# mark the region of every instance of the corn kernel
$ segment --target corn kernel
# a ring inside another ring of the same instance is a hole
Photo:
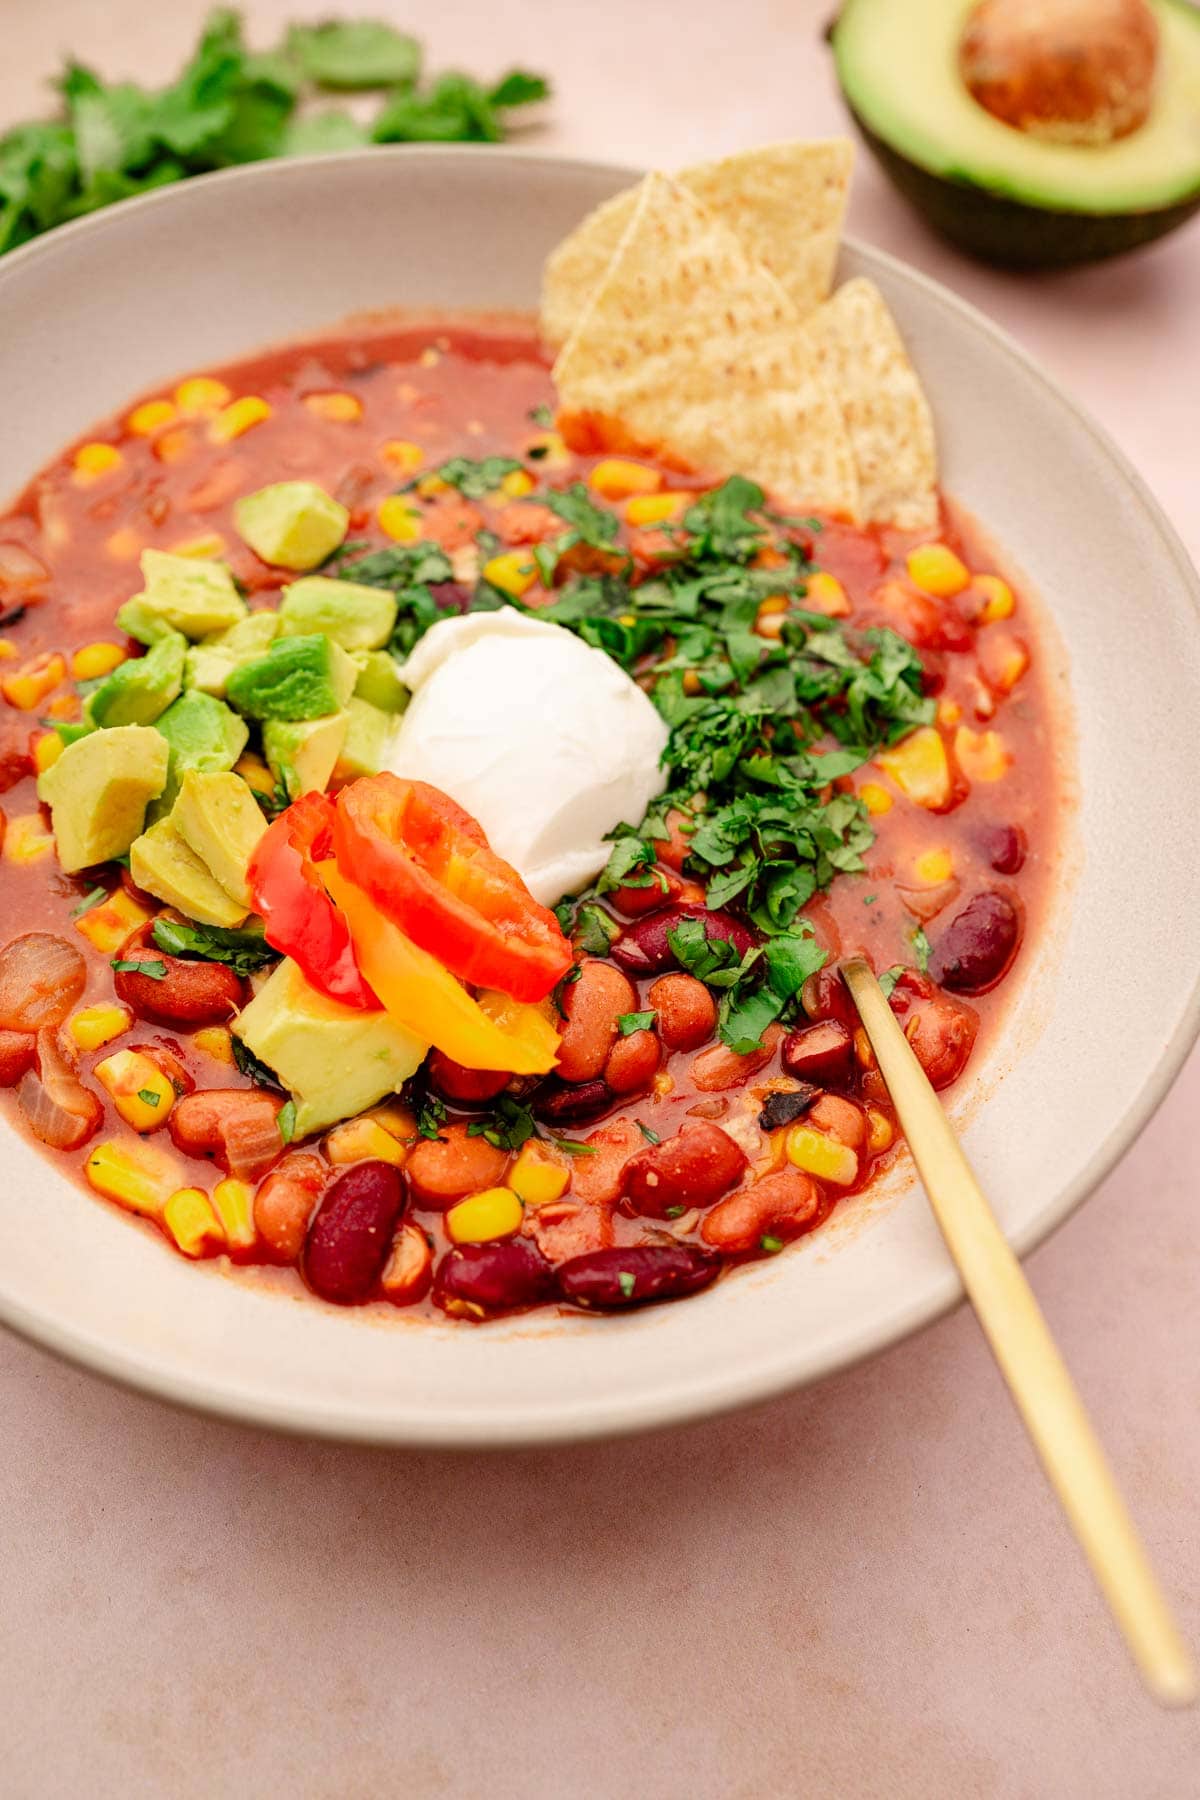
[[[133,1014],[129,1009],[119,1004],[100,1004],[75,1013],[68,1022],[68,1030],[77,1048],[86,1051],[98,1049],[122,1034],[132,1026]]]
[[[335,1127],[324,1139],[324,1151],[330,1162],[339,1165],[368,1160],[381,1160],[401,1167],[407,1158],[407,1149],[379,1123],[368,1118],[355,1118]]]
[[[756,615],[754,626],[755,633],[761,637],[772,640],[779,640],[783,635],[784,617],[781,613],[765,611],[761,606]]]
[[[875,1055],[869,1039],[864,1029],[860,1026],[856,1028],[853,1034],[853,1046],[856,1059],[863,1070],[870,1070],[876,1067]]]
[[[193,1035],[192,1042],[196,1048],[213,1059],[229,1066],[233,1066],[235,1062],[231,1034],[225,1027],[213,1026],[197,1030]]]
[[[867,1108],[868,1147],[871,1154],[876,1155],[889,1148],[895,1139],[895,1129],[889,1116],[876,1108]]]
[[[381,445],[379,454],[386,464],[397,472],[411,474],[421,467],[424,461],[424,453],[421,447],[414,442],[406,440],[388,440]]]
[[[1030,666],[1030,655],[1027,647],[1021,639],[1007,635],[985,640],[980,645],[980,660],[986,680],[991,688],[998,693],[1006,694],[1012,691]]]
[[[39,774],[43,773],[55,763],[61,755],[65,746],[57,731],[48,730],[35,735],[32,751],[35,770]]]
[[[234,765],[234,772],[240,776],[255,793],[269,797],[275,794],[275,779],[268,767],[259,757],[252,753],[247,753],[242,755]]]
[[[537,577],[536,566],[526,551],[511,551],[493,557],[484,564],[482,572],[483,578],[497,588],[515,598],[521,598],[534,583]]]
[[[138,436],[153,436],[173,423],[177,416],[175,404],[163,398],[143,403],[132,411],[125,422],[127,431]]]
[[[993,782],[1002,779],[1012,764],[1013,758],[1008,751],[1000,734],[994,730],[977,733],[964,726],[955,733],[954,746],[955,756],[960,768],[969,781]]]
[[[1015,609],[1015,597],[1009,584],[998,576],[987,574],[972,575],[972,586],[984,596],[984,604],[977,618],[977,624],[991,624],[1011,617]]]
[[[83,1170],[88,1181],[98,1192],[129,1210],[147,1217],[159,1219],[178,1178],[179,1170],[175,1160],[149,1144],[106,1139],[95,1146],[86,1158]]]
[[[657,493],[662,486],[663,478],[660,471],[647,465],[624,459],[610,458],[602,461],[594,467],[588,479],[589,486],[602,497],[611,500],[625,499],[633,495]]]
[[[102,954],[112,956],[119,950],[133,932],[147,922],[153,915],[121,887],[117,887],[106,901],[90,909],[75,920],[75,928]]]
[[[42,652],[0,680],[0,690],[9,704],[21,710],[36,710],[44,698],[66,678],[67,667],[64,657],[56,652],[50,653]]]
[[[126,525],[111,533],[105,540],[105,551],[113,560],[127,562],[136,560],[141,553],[142,540],[136,530]]]
[[[73,460],[74,480],[81,485],[89,485],[118,468],[123,460],[121,452],[114,444],[91,442],[83,445],[76,451]]]
[[[819,1179],[844,1187],[852,1186],[858,1175],[858,1158],[855,1151],[810,1126],[802,1125],[791,1128],[787,1138],[787,1156],[793,1164]]]
[[[172,464],[182,460],[191,453],[194,441],[191,431],[184,426],[167,430],[153,441],[153,453],[158,460],[168,464]]]
[[[664,1098],[674,1090],[675,1084],[674,1078],[667,1070],[660,1070],[655,1076],[651,1085],[652,1091],[657,1098]]]
[[[106,676],[127,659],[127,652],[119,645],[98,640],[77,650],[71,658],[71,676],[77,680],[90,680]]]
[[[882,785],[874,782],[865,782],[859,790],[858,796],[871,816],[881,816],[891,810],[894,804],[892,796]]]
[[[221,534],[214,532],[181,541],[171,546],[171,554],[192,558],[211,559],[221,557],[226,547],[226,540]]]
[[[412,1146],[418,1135],[416,1116],[410,1109],[396,1102],[387,1102],[372,1109],[365,1115],[406,1146]]]
[[[78,720],[81,708],[78,696],[71,691],[52,698],[46,708],[46,716],[58,720]]]
[[[40,812],[10,818],[3,839],[3,853],[6,859],[19,866],[26,866],[37,862],[54,852],[55,842],[52,832],[47,831]]]
[[[780,594],[768,596],[761,602],[758,611],[758,616],[782,615],[788,611],[790,604],[789,596]]]
[[[454,1243],[472,1243],[483,1242],[511,1235],[519,1229],[523,1215],[521,1200],[510,1187],[493,1187],[468,1197],[449,1209],[445,1216],[446,1232]]]
[[[397,542],[417,542],[422,534],[422,513],[405,495],[392,494],[380,501],[377,511],[378,523],[387,536]]]
[[[257,395],[246,395],[232,402],[213,417],[208,427],[208,436],[210,441],[217,444],[226,444],[243,435],[271,417],[273,409],[265,399]]]
[[[532,492],[536,486],[534,478],[524,469],[510,471],[503,476],[499,485],[500,494],[506,499],[520,498]]]
[[[531,1138],[522,1148],[508,1176],[508,1184],[526,1204],[535,1208],[559,1200],[569,1187],[571,1177],[569,1167],[561,1153]]]
[[[806,592],[801,603],[807,609],[832,617],[840,617],[850,615],[851,604],[843,585],[838,579],[827,571],[817,570],[805,577]]]
[[[920,546],[909,553],[906,560],[909,577],[924,593],[943,598],[953,597],[967,587],[971,578],[966,566],[950,547],[940,542]]]
[[[225,1233],[208,1196],[198,1188],[186,1187],[177,1190],[168,1198],[163,1209],[162,1223],[184,1255],[195,1258],[224,1247],[226,1240]]]
[[[421,352],[418,361],[420,366],[429,368],[437,366],[441,359],[441,353],[436,347],[430,346]]]
[[[694,497],[686,492],[672,491],[649,494],[636,494],[628,500],[625,509],[626,520],[629,525],[637,527],[647,527],[677,520],[691,503]]]
[[[952,776],[943,738],[935,728],[928,726],[918,729],[893,748],[879,753],[876,760],[910,799],[929,810],[939,810],[948,804],[952,794]]]
[[[126,1049],[117,1052],[97,1065],[93,1072],[110,1095],[120,1116],[138,1132],[145,1133],[160,1128],[166,1121],[174,1104],[175,1091],[170,1080],[153,1060],[142,1052]]]
[[[361,400],[354,394],[342,391],[308,394],[303,397],[303,404],[314,415],[332,422],[356,422],[363,417],[363,406]]]
[[[223,382],[211,377],[197,377],[184,380],[175,390],[174,398],[179,411],[186,417],[203,417],[218,413],[231,399],[231,391]]]
[[[553,430],[538,435],[529,441],[525,455],[536,453],[535,459],[541,469],[561,469],[570,465],[572,458],[564,439],[559,432]]]
[[[914,859],[914,871],[919,881],[930,886],[936,886],[951,879],[954,871],[953,858],[947,849],[934,849],[923,852]]]
[[[938,702],[936,717],[939,724],[945,728],[953,728],[962,720],[962,708],[958,702],[949,698],[945,698]]]
[[[16,659],[19,653],[15,645],[9,639],[0,639],[0,660],[9,660]]]
[[[437,475],[430,474],[420,478],[416,484],[416,491],[422,498],[434,498],[452,492],[451,485]]]
[[[217,1182],[212,1195],[212,1204],[230,1248],[236,1250],[249,1250],[258,1241],[253,1214],[254,1189],[248,1183],[228,1176]]]

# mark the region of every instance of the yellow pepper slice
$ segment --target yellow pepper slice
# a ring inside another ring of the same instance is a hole
[[[327,890],[347,920],[359,968],[385,1009],[396,1021],[466,1068],[526,1074],[548,1073],[557,1060],[559,1036],[542,1005],[515,1002],[503,993],[487,990],[476,998],[431,954],[416,945],[375,907],[366,894],[343,877],[332,859],[317,865]]]

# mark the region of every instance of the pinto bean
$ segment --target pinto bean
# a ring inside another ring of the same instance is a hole
[[[646,1140],[632,1119],[622,1116],[600,1125],[583,1140],[591,1153],[573,1157],[570,1196],[590,1206],[611,1205],[620,1196],[626,1164],[634,1154],[645,1147]]]
[[[651,840],[659,861],[677,872],[682,871],[684,861],[690,850],[691,838],[694,833],[696,821],[693,814],[673,807],[666,815],[667,836],[663,839]]]
[[[289,1154],[258,1187],[254,1202],[254,1222],[260,1236],[278,1260],[290,1264],[297,1261],[303,1248],[311,1215],[324,1186],[329,1172],[322,1160],[313,1153],[300,1151]]]
[[[211,1157],[238,1179],[257,1180],[282,1154],[284,1146],[278,1132],[277,1120],[284,1096],[257,1088],[244,1089],[210,1089],[184,1096],[173,1108],[168,1127],[176,1148],[193,1157]]]
[[[863,1109],[853,1101],[836,1094],[823,1094],[812,1106],[807,1115],[808,1122],[818,1129],[861,1156],[866,1144],[867,1124]]]
[[[781,1027],[773,1024],[764,1034],[760,1048],[747,1054],[736,1052],[723,1043],[716,1043],[696,1056],[691,1066],[690,1075],[694,1087],[703,1092],[719,1092],[740,1085],[770,1061],[782,1035]]]
[[[559,1046],[557,1072],[565,1082],[586,1082],[600,1076],[618,1033],[618,1017],[637,1008],[637,994],[629,980],[609,962],[589,957],[582,963],[579,978],[567,984],[562,994],[562,1008],[566,1015]]]
[[[622,1190],[636,1211],[646,1216],[664,1218],[673,1214],[675,1207],[709,1206],[738,1181],[748,1165],[746,1155],[734,1139],[719,1127],[705,1120],[691,1120],[678,1135],[637,1152],[626,1164]]]
[[[373,1288],[391,1251],[394,1231],[405,1201],[403,1179],[396,1166],[377,1158],[351,1165],[328,1187],[308,1230],[304,1256],[304,1271],[309,1284],[321,1297],[341,1305],[363,1301]]]
[[[574,1257],[557,1268],[559,1289],[565,1298],[579,1307],[616,1310],[693,1294],[714,1282],[721,1268],[721,1258],[694,1245],[680,1243],[607,1248]]]
[[[653,1030],[641,1030],[617,1039],[613,1045],[605,1065],[604,1078],[614,1093],[623,1095],[639,1092],[649,1087],[659,1067],[661,1059],[661,1046],[658,1038]]]
[[[706,938],[720,938],[732,944],[740,958],[758,942],[750,928],[727,912],[690,903],[660,908],[625,931],[612,947],[612,957],[622,968],[635,975],[656,974],[678,966],[678,960],[668,937],[687,918],[703,921]]]
[[[705,1243],[726,1254],[740,1254],[759,1248],[764,1237],[774,1237],[786,1242],[814,1228],[825,1215],[829,1207],[815,1179],[798,1169],[787,1168],[765,1176],[718,1203],[706,1217],[700,1231]]]
[[[429,1074],[434,1085],[443,1096],[464,1106],[480,1105],[495,1097],[508,1083],[511,1078],[508,1072],[472,1070],[454,1061],[439,1050],[433,1050],[429,1062]]]
[[[979,1019],[973,1008],[934,989],[928,998],[914,1000],[905,1017],[905,1035],[934,1088],[940,1090],[955,1080],[967,1064],[978,1031]]]
[[[445,1254],[436,1272],[433,1294],[434,1303],[453,1317],[480,1319],[494,1313],[532,1305],[551,1296],[555,1289],[554,1269],[528,1237],[516,1237],[505,1240],[454,1247]]]
[[[532,1109],[539,1120],[558,1125],[581,1123],[596,1118],[613,1104],[614,1095],[602,1078],[574,1085],[558,1082],[553,1078],[537,1091],[532,1103]]]
[[[442,1211],[469,1195],[501,1183],[509,1161],[509,1153],[490,1144],[482,1135],[469,1135],[466,1124],[457,1123],[441,1127],[438,1139],[421,1138],[410,1151],[406,1168],[414,1204],[425,1209]]]
[[[657,1030],[664,1045],[671,1050],[692,1050],[707,1042],[715,1030],[717,1018],[716,1002],[705,984],[692,976],[680,973],[661,976],[648,989],[648,1003],[657,1012]]]
[[[13,1087],[34,1064],[36,1053],[36,1036],[31,1033],[7,1030],[0,1030],[0,1087]]]
[[[1015,958],[1021,935],[1021,920],[1016,905],[1001,892],[990,890],[975,895],[940,934],[930,959],[930,974],[936,983],[955,992],[977,994],[987,991],[1001,980]]]
[[[122,949],[121,960],[164,964],[166,975],[158,978],[131,971],[118,971],[113,978],[116,997],[130,1007],[138,1017],[173,1026],[199,1025],[223,1022],[242,1007],[246,991],[244,982],[227,965],[178,958],[165,954],[152,943],[152,927],[147,925],[134,934]]]
[[[619,911],[630,917],[641,917],[679,900],[686,885],[675,870],[656,865],[651,872],[653,879],[645,886],[620,886],[612,892],[611,899]]]
[[[799,1079],[819,1085],[839,1085],[850,1080],[854,1071],[853,1037],[847,1026],[834,1019],[829,1019],[791,1031],[784,1040],[781,1053],[781,1063],[787,1073]]]

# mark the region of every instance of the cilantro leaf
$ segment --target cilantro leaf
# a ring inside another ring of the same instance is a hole
[[[883,972],[878,978],[879,985],[885,997],[889,999],[900,978],[905,972],[904,965],[893,965]]]
[[[199,959],[228,965],[239,975],[246,976],[276,960],[279,953],[266,943],[261,928],[229,929],[170,920],[160,916],[154,923],[152,935],[156,946],[171,956]]]
[[[276,1122],[281,1140],[285,1145],[291,1143],[295,1135],[297,1110],[294,1100],[289,1098],[278,1113]]]
[[[539,1134],[531,1110],[513,1096],[502,1093],[497,1099],[491,1112],[471,1121],[467,1128],[467,1136],[481,1136],[496,1148],[511,1151],[519,1150],[525,1142]]]
[[[911,938],[918,970],[922,973],[926,973],[932,951],[932,947],[922,925],[918,925],[911,934]]]
[[[420,75],[421,53],[418,41],[380,20],[331,20],[315,25],[295,25],[288,31],[285,42],[287,52],[297,60],[305,76],[320,87],[343,90],[359,90],[412,84]]]
[[[477,460],[461,456],[450,459],[429,472],[470,499],[480,499],[497,489],[505,475],[520,471],[524,465],[518,460],[504,455],[494,455]],[[405,487],[416,486],[417,477]]]
[[[166,965],[160,959],[136,960],[126,960],[115,958],[111,960],[110,965],[115,972],[128,972],[142,975],[155,980],[165,980],[167,973]]]
[[[620,1015],[617,1021],[621,1036],[629,1036],[637,1032],[653,1029],[657,1016],[656,1009],[637,1011]]]

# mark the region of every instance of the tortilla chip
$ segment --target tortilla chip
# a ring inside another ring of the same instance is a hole
[[[853,451],[861,497],[861,516],[865,522],[890,523],[905,530],[931,530],[938,524],[937,457],[933,420],[928,402],[892,315],[874,283],[860,277],[847,283],[807,321],[804,331],[815,347],[830,387],[840,402]]]
[[[675,178],[742,240],[747,251],[766,265],[788,292],[802,317],[812,312],[830,293],[853,160],[853,145],[849,139],[780,144],[741,153],[684,171]],[[541,326],[544,340],[556,350],[566,341],[612,256],[636,206],[641,183],[598,207],[548,258],[544,273]]]
[[[774,276],[749,256],[736,236],[669,178],[652,174],[642,184],[632,217],[589,304],[554,368],[564,429],[604,438],[607,424],[623,446],[673,455],[714,478],[739,472],[759,482],[778,501],[853,518],[859,514],[854,458],[840,409],[822,375],[816,350],[800,324],[797,309]]]

